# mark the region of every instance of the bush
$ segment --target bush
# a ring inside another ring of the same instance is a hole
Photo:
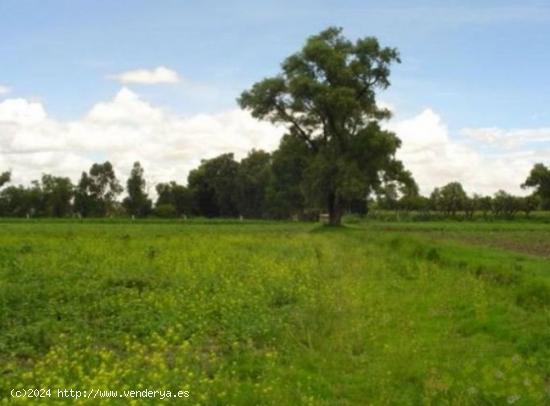
[[[162,204],[154,208],[154,215],[161,218],[171,218],[176,217],[176,210],[173,204]]]

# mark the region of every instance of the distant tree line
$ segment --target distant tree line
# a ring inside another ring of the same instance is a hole
[[[397,189],[394,184],[388,184],[377,193],[376,197],[372,199],[371,206],[379,209],[400,212],[414,212],[428,214],[432,212],[441,216],[453,218],[458,216],[471,219],[477,213],[486,219],[490,217],[512,219],[519,213],[523,213],[527,218],[534,210],[550,210],[550,169],[538,162],[532,169],[525,182],[520,186],[524,189],[533,189],[532,194],[525,196],[515,196],[502,190],[497,191],[493,196],[487,195],[474,194],[470,196],[466,193],[461,183],[457,182],[451,182],[441,187],[436,187],[428,198],[417,193]]]
[[[230,217],[286,219],[291,218],[301,219],[316,218],[321,209],[307,203],[302,187],[306,166],[300,150],[300,141],[290,136],[284,136],[280,148],[271,154],[260,150],[253,150],[239,163],[232,153],[223,154],[211,159],[203,160],[197,168],[189,172],[186,186],[174,180],[156,185],[156,202],[148,195],[144,170],[139,162],[135,162],[124,188],[116,175],[111,162],[93,164],[88,172],[83,172],[78,183],[73,184],[69,178],[44,174],[40,180],[32,181],[29,186],[9,185],[12,173],[6,172],[0,175],[0,216],[7,217],[105,217],[126,215],[136,217],[153,216],[167,218],[190,216],[209,217]],[[350,202],[349,208],[355,208],[355,213],[364,214],[366,208],[366,197],[362,201]],[[126,197],[119,199],[124,191]]]
[[[135,162],[123,188],[110,162],[92,165],[88,172],[83,172],[77,184],[73,184],[70,178],[45,174],[27,186],[10,184],[11,172],[0,173],[0,217],[99,217],[120,216],[173,218],[194,216],[207,217],[270,219],[317,219],[324,208],[311,204],[303,181],[307,167],[296,138],[288,135],[281,140],[280,148],[270,154],[261,150],[253,150],[239,162],[231,152],[201,162],[200,166],[189,173],[186,185],[172,181],[155,185],[156,198],[155,202],[148,196],[144,170],[139,162]],[[369,195],[361,199],[350,200],[344,207],[344,212],[365,215],[370,208],[399,212],[435,213],[445,217],[473,218],[475,212],[481,217],[513,218],[520,213],[528,217],[534,210],[550,210],[550,168],[540,163],[534,166],[522,187],[534,189],[529,196],[515,196],[501,190],[491,196],[475,194],[469,196],[459,182],[451,182],[435,189],[428,197],[421,195],[412,177],[406,182],[389,181],[383,183]],[[119,199],[124,190],[126,197]]]

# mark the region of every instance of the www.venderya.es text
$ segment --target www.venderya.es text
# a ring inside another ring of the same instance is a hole
[[[24,388],[22,389],[13,389],[9,392],[12,398],[34,398],[38,399],[43,398],[71,398],[78,399],[85,398],[89,399],[112,398],[153,398],[162,400],[166,399],[185,398],[190,398],[190,391],[186,390],[157,390],[151,389],[129,390],[115,390],[94,388],[86,389],[71,389],[59,388],[55,389],[43,388]]]

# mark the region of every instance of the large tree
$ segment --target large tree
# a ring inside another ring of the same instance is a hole
[[[70,215],[72,210],[72,201],[74,194],[74,187],[71,181],[68,177],[60,177],[44,174],[41,181],[41,191],[44,203],[44,213],[46,216],[59,217],[64,217]]]
[[[529,175],[525,181],[521,186],[523,188],[535,188],[535,192],[541,200],[543,209],[550,209],[550,169],[541,163],[537,163],[531,170]]]
[[[233,153],[227,153],[208,160],[203,160],[198,168],[191,171],[188,176],[188,186],[192,194],[196,214],[207,217],[234,217],[238,215],[237,200],[237,185],[236,181],[239,165],[234,159]]]
[[[467,199],[467,195],[461,183],[454,181],[456,182],[451,182],[440,188],[441,189],[436,188],[430,197],[434,202],[437,209],[447,214],[448,215],[455,216],[457,212],[465,209]]]
[[[94,163],[90,169],[89,173],[83,172],[75,191],[75,210],[83,216],[104,216],[114,211],[115,199],[123,190],[115,174],[114,169],[108,160],[102,164]]]
[[[250,111],[254,117],[287,125],[290,135],[304,141],[310,155],[304,174],[302,188],[310,205],[315,204],[329,211],[330,224],[339,225],[346,203],[357,198],[364,199],[385,180],[395,179],[405,172],[401,163],[394,158],[401,141],[392,133],[381,128],[378,120],[390,118],[390,112],[376,104],[376,92],[389,86],[390,64],[400,61],[398,51],[393,48],[381,47],[376,38],[368,37],[353,42],[343,37],[341,28],[331,27],[308,39],[303,49],[287,58],[282,65],[282,72],[277,76],[265,79],[253,85],[251,89],[242,93],[238,101],[241,107]]]
[[[144,170],[139,162],[135,162],[133,165],[130,176],[127,181],[126,188],[128,195],[123,201],[123,206],[128,214],[133,216],[144,217],[150,213],[152,208],[152,201],[149,199],[145,189],[146,187],[146,182],[144,176]]]

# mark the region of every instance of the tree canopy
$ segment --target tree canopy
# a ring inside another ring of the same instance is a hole
[[[7,171],[0,174],[0,187],[1,187],[5,184],[10,182],[11,178],[11,172]]]
[[[265,216],[267,211],[266,200],[267,187],[270,181],[271,171],[271,155],[265,151],[257,150],[252,150],[247,157],[242,160],[239,165],[236,177],[237,196],[236,198],[239,214],[251,218],[261,218]]]
[[[128,179],[126,188],[128,195],[123,201],[123,205],[127,212],[129,214],[133,216],[144,217],[150,213],[152,208],[152,202],[149,198],[145,190],[146,186],[146,182],[144,176],[144,171],[139,162],[135,162],[131,171],[130,177]]]
[[[286,125],[290,136],[300,139],[306,146],[307,165],[304,169],[301,187],[308,202],[328,210],[331,224],[339,225],[346,202],[359,198],[364,199],[385,180],[408,180],[411,176],[394,156],[401,142],[393,133],[382,129],[377,121],[391,117],[389,110],[379,107],[376,102],[376,92],[389,86],[390,64],[400,61],[398,52],[395,48],[381,47],[377,39],[373,37],[366,37],[353,42],[344,37],[340,28],[331,27],[308,39],[302,50],[288,57],[282,64],[282,72],[274,77],[267,78],[253,85],[251,89],[242,93],[238,101],[242,108],[249,110],[254,117]]]
[[[184,215],[190,215],[193,210],[193,201],[191,192],[188,188],[173,181],[166,183],[160,183],[156,185],[157,199],[155,206],[155,214],[161,217],[180,217]]]
[[[541,163],[537,163],[531,170],[529,175],[525,181],[521,186],[524,188],[535,188],[535,192],[539,197],[542,201],[542,204],[545,209],[550,209],[550,169]]]
[[[188,177],[188,186],[194,197],[194,201],[197,203],[194,209],[196,214],[207,217],[234,217],[238,215],[238,210],[236,198],[237,189],[236,184],[236,179],[239,166],[231,152],[208,160],[203,160],[198,168],[191,171]]]
[[[434,207],[452,216],[454,216],[459,211],[464,209],[466,205],[467,196],[460,182],[453,181],[440,188],[436,188],[432,193],[430,198]]]
[[[116,197],[124,190],[116,177],[112,164],[108,160],[102,164],[94,163],[88,173],[83,172],[75,192],[75,210],[83,216],[104,216],[113,212]]]
[[[89,172],[84,172],[78,184],[74,186],[69,178],[45,174],[38,180],[32,181],[29,186],[9,185],[0,189],[0,216],[21,217],[66,217],[76,215],[95,217],[115,215],[146,216],[150,214],[164,218],[193,216],[262,218],[314,220],[318,218],[319,210],[304,194],[304,181],[312,153],[302,139],[287,134],[282,138],[279,148],[272,153],[254,149],[240,161],[235,160],[232,154],[223,154],[201,162],[200,166],[189,174],[188,187],[173,181],[156,184],[157,197],[154,209],[147,193],[144,170],[139,162],[135,163],[126,184],[126,194],[121,205],[113,194],[108,204],[91,192],[102,189],[93,185],[99,177],[110,180],[103,190],[122,190],[113,170],[106,163],[92,166]],[[541,207],[541,199],[537,191],[527,196],[515,196],[502,190],[491,196],[474,194],[469,197],[461,183],[455,181],[435,188],[429,199],[419,194],[418,185],[411,179],[408,183],[385,179],[365,203],[363,199],[349,200],[344,209],[346,213],[365,215],[370,205],[376,218],[378,210],[389,211],[397,218],[414,216],[419,219],[435,219],[445,217],[472,219],[478,211],[486,220],[491,213],[493,218],[513,219],[518,212],[524,212],[526,217]],[[105,174],[98,176],[98,166],[104,168]],[[88,174],[95,167],[95,175]]]

